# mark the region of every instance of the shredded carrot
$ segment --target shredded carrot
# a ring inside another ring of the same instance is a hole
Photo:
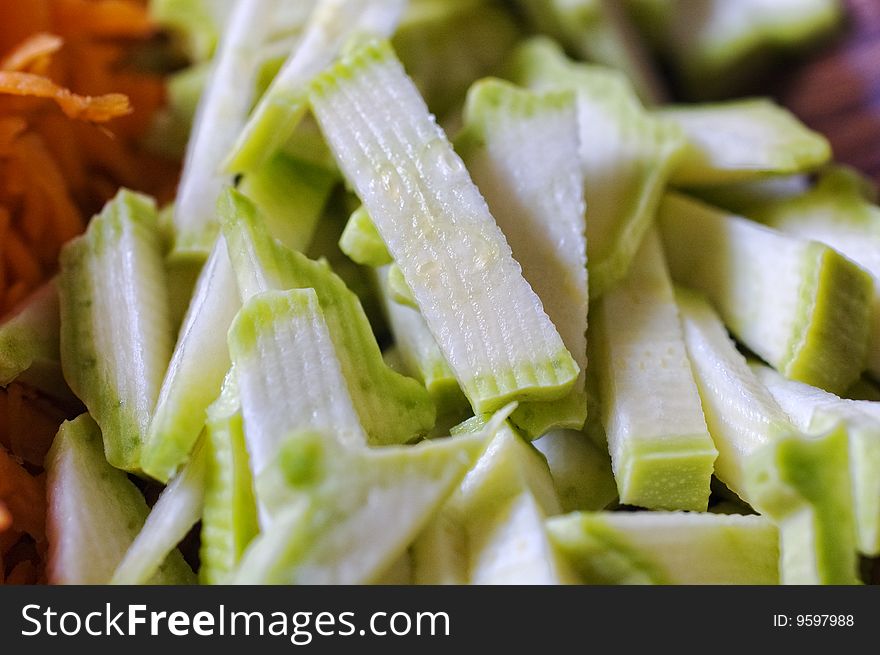
[[[7,71],[0,71],[0,93],[13,95],[53,99],[70,118],[94,122],[105,122],[113,118],[132,112],[127,96],[115,93],[95,97],[77,95],[51,81],[45,77],[27,73]]]
[[[171,198],[180,164],[145,153],[138,143],[165,100],[164,80],[154,73],[140,72],[125,63],[131,48],[156,33],[144,0],[30,0],[26,3],[5,3],[0,11],[0,206],[8,214],[0,256],[0,318],[40,283],[56,272],[58,252],[65,242],[83,230],[88,219],[123,185],[157,196],[160,202]]]
[[[88,221],[123,185],[153,195],[161,204],[173,197],[180,164],[145,152],[140,143],[165,101],[164,80],[157,73],[135,70],[133,50],[155,35],[145,0],[29,0],[25,2],[3,2],[0,11],[0,320],[57,271],[59,253],[66,242],[84,230]],[[44,582],[45,578],[45,500],[43,460],[61,421],[69,417],[70,408],[59,409],[20,384],[0,390],[0,584]]]
[[[38,33],[29,38],[0,62],[0,69],[7,71],[22,71],[40,74],[45,74],[48,68],[49,58],[62,47],[63,41],[60,37],[45,33]]]
[[[2,28],[0,28],[0,51],[7,52],[33,34],[43,31],[48,31],[47,26],[51,25],[51,0],[29,0],[25,2],[4,2]]]
[[[27,127],[27,123],[23,118],[13,116],[0,119],[0,150],[6,150],[14,141]]]
[[[37,478],[31,476],[19,462],[3,448],[0,448],[0,498],[12,515],[13,527],[30,535],[35,541],[42,541],[45,537],[45,508],[46,504],[45,491]]]
[[[25,192],[25,203],[30,198],[32,205],[43,201],[47,207],[46,216],[47,228],[54,237],[53,241],[65,242],[80,233],[85,226],[73,201],[69,196],[63,176],[54,159],[41,138],[34,134],[25,134],[9,149],[13,155],[17,155],[29,176],[34,182]],[[51,249],[47,254],[51,261],[56,260],[58,253],[57,249]],[[42,235],[35,235],[31,243],[39,243],[36,238]]]

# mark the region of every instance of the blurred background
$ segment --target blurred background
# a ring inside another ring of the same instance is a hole
[[[802,63],[779,75],[777,95],[781,102],[789,107],[809,126],[825,134],[831,142],[836,156],[841,162],[854,166],[880,183],[880,0],[845,0],[844,5],[846,13],[841,33],[810,56]]]

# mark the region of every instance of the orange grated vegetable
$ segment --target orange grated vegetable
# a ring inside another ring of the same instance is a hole
[[[139,144],[165,100],[164,80],[157,73],[133,70],[131,52],[155,34],[145,0],[29,0],[25,2],[4,2],[0,8],[0,321],[57,271],[59,253],[65,242],[84,231],[89,218],[123,186],[154,195],[161,204],[173,197],[180,164],[145,152]],[[0,584],[45,582],[45,475],[40,472],[45,455],[62,420],[70,418],[71,408],[59,408],[20,384],[0,390]]]
[[[0,94],[4,94],[53,99],[70,118],[94,122],[105,122],[113,118],[132,112],[127,96],[115,93],[95,97],[77,95],[41,76],[28,73],[5,71],[0,71]]]
[[[160,202],[171,198],[180,164],[145,153],[138,142],[150,126],[153,114],[164,104],[164,83],[160,76],[131,69],[125,65],[128,51],[155,32],[144,1],[134,0],[32,0],[27,3],[5,3],[0,12],[0,207],[7,213],[0,229],[4,239],[0,248],[0,318],[57,270],[57,258],[62,244],[83,230],[88,219],[123,185],[157,196]]]
[[[60,33],[65,36],[87,34],[93,37],[103,37],[101,36],[134,38],[151,36],[155,29],[144,7],[138,3],[127,0],[57,0],[51,3],[56,23],[61,27]]]
[[[63,41],[60,37],[46,33],[39,33],[29,38],[0,62],[0,69],[7,71],[25,71],[44,75],[47,72],[50,56],[59,50],[63,45]]]

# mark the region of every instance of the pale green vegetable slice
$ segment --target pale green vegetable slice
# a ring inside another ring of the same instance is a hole
[[[392,263],[386,269],[386,281],[390,297],[397,303],[415,310],[419,312],[419,306],[411,288],[407,282],[403,272],[397,264]]]
[[[708,185],[752,179],[772,174],[791,174],[814,170],[828,161],[831,156],[831,146],[824,136],[808,128],[790,112],[769,99],[757,98],[713,104],[673,106],[664,107],[656,111],[657,117],[680,127],[687,139],[687,145],[678,167],[673,172],[671,183],[678,185]]]
[[[498,420],[499,414],[488,417],[482,432],[491,429],[495,431],[492,439],[481,456],[482,464],[474,467],[462,482],[462,495],[468,516],[474,516],[495,511],[505,499],[513,498],[526,489],[533,496],[541,510],[547,515],[559,514],[561,510],[547,461],[533,444],[524,438],[508,422],[494,429],[493,422]]]
[[[718,455],[706,425],[697,388],[688,358],[672,286],[657,233],[653,229],[647,234],[625,280],[602,297],[597,308],[593,333],[602,406],[602,418],[621,502],[653,509],[706,511],[713,463]]]
[[[544,529],[543,519],[561,511],[547,464],[539,452],[508,426],[503,426],[492,440],[474,468],[462,482],[461,489],[452,500],[464,523],[468,539],[469,558],[469,581],[474,584],[563,584],[575,581],[566,563],[559,558]]]
[[[55,280],[51,280],[32,293],[25,302],[12,309],[0,323],[0,386],[6,386],[33,366],[39,366],[41,362],[60,362],[60,326],[58,289]]]
[[[324,168],[294,158],[283,152],[279,152],[266,160],[256,169],[244,176],[239,186],[240,190],[253,201],[266,221],[270,233],[287,247],[304,252],[311,242],[318,222],[330,195],[338,180],[335,173]]]
[[[174,222],[177,232],[173,256],[184,258],[206,258],[220,228],[215,218],[217,200],[224,186],[232,182],[232,176],[220,172],[220,165],[244,124],[252,101],[262,45],[272,26],[271,16],[280,0],[238,0],[228,19],[228,28],[223,33],[206,88],[201,96],[185,158],[174,211]]]
[[[587,416],[585,374],[587,366],[586,336],[589,301],[585,209],[583,182],[579,160],[577,108],[574,93],[564,92],[542,94],[519,88],[497,79],[487,78],[474,84],[468,94],[464,115],[465,127],[456,142],[457,148],[506,238],[526,280],[541,300],[545,310],[580,369],[580,374],[569,394],[559,400],[543,403],[521,403],[510,420],[530,438],[537,438],[554,428],[582,429]]]
[[[873,311],[868,358],[868,371],[880,380],[880,207],[865,199],[862,181],[847,169],[833,169],[821,176],[816,186],[802,195],[752,208],[747,215],[785,233],[825,243],[861,266],[871,274],[874,282]]]
[[[278,150],[293,133],[299,121],[308,110],[308,85],[315,76],[332,64],[349,40],[363,34],[386,38],[393,33],[406,4],[406,0],[319,0],[305,28],[300,41],[257,104],[243,128],[224,165],[229,172],[243,172],[255,170]]]
[[[366,209],[361,205],[349,218],[339,242],[340,249],[354,261],[365,266],[380,267],[392,263],[393,260]]]
[[[392,41],[395,50],[433,113],[441,117],[455,113],[471,84],[476,80],[496,72],[503,63],[520,36],[520,31],[513,16],[496,2],[483,0],[410,0]]]
[[[587,238],[591,298],[597,298],[624,277],[643,237],[652,223],[655,211],[666,183],[678,160],[684,141],[679,129],[656,119],[644,110],[625,76],[608,68],[569,61],[556,43],[537,37],[520,47],[513,58],[511,73],[513,81],[541,91],[567,89],[577,94],[581,159],[587,209]]]
[[[869,399],[860,399],[855,401],[855,405],[863,412],[868,414],[876,420],[880,420],[880,403]]]
[[[413,544],[413,555],[415,566],[414,580],[417,584],[438,585],[460,585],[467,584],[484,585],[519,584],[534,585],[567,584],[576,581],[565,562],[558,556],[549,540],[544,527],[545,514],[531,494],[525,491],[505,500],[490,514],[482,515],[483,524],[463,519],[458,512],[444,507]]]
[[[678,289],[676,295],[687,351],[701,398],[705,420],[719,454],[714,467],[717,478],[744,500],[750,501],[745,479],[745,465],[750,454],[764,445],[796,431],[786,415],[765,387],[750,370],[744,356],[739,353],[717,315],[704,299],[695,294]]]
[[[664,101],[668,95],[651,56],[618,0],[519,0],[518,4],[524,8],[529,18],[541,32],[552,36],[581,58],[620,70],[627,75],[642,100],[649,104],[657,104]]]
[[[416,381],[396,373],[385,364],[365,313],[357,297],[330,268],[326,261],[315,261],[284,246],[269,235],[253,204],[235,190],[230,189],[224,195],[220,207],[224,232],[237,277],[241,297],[245,300],[263,291],[314,288],[341,370],[360,422],[372,444],[402,443],[428,431],[435,422],[435,409],[426,390]]]
[[[703,0],[626,0],[627,5],[643,32],[670,61],[684,90],[692,97],[709,97],[728,96],[754,87],[754,81],[770,65],[778,61],[786,61],[779,56],[787,52],[805,48],[828,36],[840,25],[845,14],[843,3],[838,0]]]
[[[4,387],[16,380],[26,383],[58,399],[67,399],[71,395],[62,373],[60,347],[60,312],[57,282],[53,280],[46,283],[31,294],[25,303],[13,309],[0,324],[0,387]]]
[[[312,109],[348,181],[355,189],[409,285],[428,326],[476,412],[483,413],[497,409],[510,400],[554,400],[569,392],[580,372],[534,292],[523,277],[509,247],[472,180],[387,43],[367,44],[350,54],[316,80],[311,93]]]
[[[230,352],[236,371],[251,465],[256,477],[273,459],[284,435],[298,432],[313,431],[331,434],[345,447],[358,447],[366,444],[366,436],[359,420],[314,289],[296,289],[288,291],[266,291],[247,300],[230,327],[228,338]]]
[[[493,416],[493,414],[479,414],[468,418],[451,428],[450,433],[453,436],[479,433]],[[508,406],[513,408],[515,403]]]
[[[166,558],[186,536],[189,531],[201,518],[204,500],[206,480],[206,455],[203,447],[197,446],[189,462],[162,492],[152,508],[137,536],[129,547],[110,580],[111,584],[133,585],[146,584],[160,568]]]
[[[221,237],[217,241],[200,274],[192,300],[185,316],[172,357],[164,378],[142,458],[144,472],[163,482],[169,480],[186,460],[205,424],[205,411],[218,394],[230,363],[226,339],[226,332],[241,304],[232,267],[227,252],[225,240]]]
[[[748,483],[753,504],[776,522],[780,530],[781,550],[780,572],[782,584],[860,584],[857,572],[857,543],[849,467],[849,449],[846,428],[835,424],[828,433],[814,438],[804,438],[800,435],[788,436],[765,446],[751,456],[748,469]]]
[[[429,526],[413,544],[415,579],[422,583],[521,584],[558,584],[574,580],[565,563],[558,558],[544,530],[544,519],[561,511],[546,461],[536,449],[507,424],[499,429],[480,458]]]
[[[759,364],[753,364],[752,369],[797,427],[810,434],[820,434],[828,431],[837,423],[842,423],[847,431],[849,442],[849,458],[855,518],[860,552],[868,557],[880,554],[880,418],[864,410],[864,403],[842,399],[832,394],[808,385],[786,379],[770,368]]]
[[[780,575],[784,584],[849,584],[856,581],[856,543],[845,431],[839,428],[817,436],[807,436],[797,430],[763,384],[756,377],[727,334],[721,321],[706,301],[695,294],[680,291],[677,295],[687,347],[702,400],[706,421],[719,454],[714,468],[718,479],[758,511],[772,518],[780,529],[781,548]]]
[[[108,461],[114,466],[131,471],[141,470],[141,452],[159,392],[161,381],[171,355],[172,339],[167,290],[156,209],[151,198],[122,189],[90,223],[86,233],[67,244],[60,255],[61,271],[58,279],[61,323],[61,358],[65,379],[101,427]]]
[[[376,449],[348,449],[338,445],[331,434],[301,433],[290,436],[283,444],[272,464],[257,481],[258,495],[263,498],[274,517],[270,527],[253,542],[246,552],[233,581],[245,584],[362,584],[374,581],[398,558],[463,476],[486,444],[487,437],[482,435],[434,440],[417,445]]]
[[[471,552],[470,577],[471,584],[482,585],[534,585],[573,584],[576,580],[564,559],[558,555],[545,530],[543,521],[546,515],[532,494],[521,493],[503,503],[485,525],[471,524],[468,533],[469,545]]]
[[[610,458],[607,450],[598,446],[584,433],[571,430],[554,430],[534,441],[534,445],[546,458],[560,503],[563,512],[581,511],[596,511],[604,509],[617,500],[618,495]]]
[[[253,481],[246,444],[235,370],[231,369],[224,382],[222,392],[207,410],[207,437],[205,445],[207,464],[204,507],[202,519],[199,578],[202,584],[221,584],[227,582],[237,566],[247,546],[259,531],[257,507],[254,495]]]
[[[453,372],[443,355],[418,310],[394,301],[385,269],[380,269],[375,274],[376,282],[386,316],[395,340],[397,350],[402,360],[404,371],[422,382],[431,396],[437,408],[438,417],[450,414],[467,416],[469,406],[460,388]]]
[[[413,566],[413,583],[419,585],[465,585],[469,583],[468,557],[468,539],[464,524],[457,511],[450,511],[448,504],[437,511],[412,544],[411,551]]]
[[[50,584],[108,584],[116,568],[139,533],[150,510],[140,492],[122,471],[111,466],[104,457],[100,427],[85,413],[74,420],[63,423],[46,458],[47,518],[47,533],[49,548],[47,574]],[[174,549],[149,582],[155,584],[187,584],[194,581],[194,575],[178,551]]]
[[[864,367],[871,317],[872,279],[863,269],[825,245],[782,233],[679,195],[667,194],[660,206],[658,215],[670,270],[675,281],[702,291],[711,300],[734,335],[755,353],[787,377],[840,393],[858,378]]]
[[[737,584],[768,585],[778,584],[779,537],[776,526],[765,517],[682,512],[590,513],[583,512],[548,519],[547,525],[552,541],[568,559],[586,584],[725,585]]]

